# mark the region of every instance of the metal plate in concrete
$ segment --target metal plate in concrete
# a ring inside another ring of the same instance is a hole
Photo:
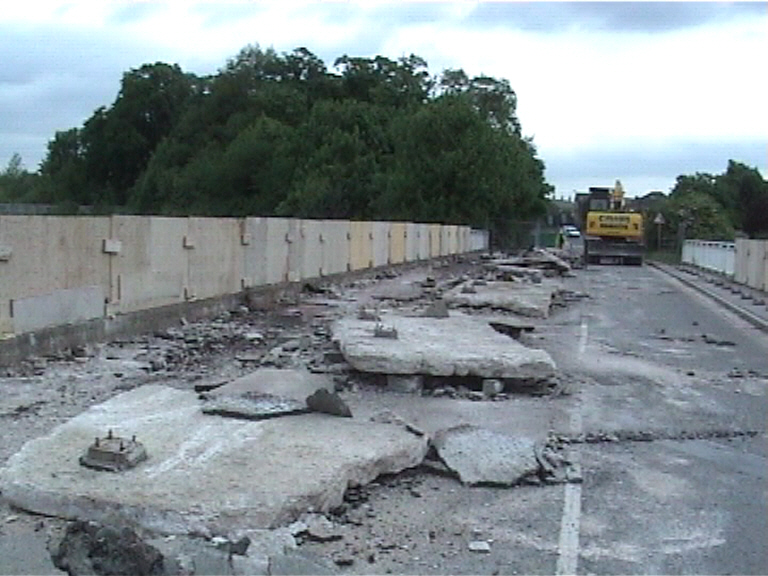
[[[475,293],[461,292],[464,285],[458,286],[447,293],[443,297],[446,302],[455,306],[465,306],[475,308],[490,308],[502,310],[507,310],[522,316],[542,318],[548,318],[553,296],[561,287],[560,283],[550,280],[543,280],[540,284],[525,282],[489,282],[485,285],[474,286]]]
[[[546,378],[555,372],[555,363],[545,350],[531,349],[510,338],[495,331],[486,319],[454,312],[448,319],[397,316],[392,314],[382,315],[382,326],[396,329],[399,338],[378,338],[374,336],[375,323],[349,318],[342,319],[334,325],[333,333],[347,362],[356,369],[365,372],[389,374],[418,374],[438,376],[476,376],[484,378]]]
[[[396,426],[316,414],[260,421],[213,418],[202,414],[196,393],[152,385],[134,389],[92,408],[54,429],[49,435],[29,442],[0,469],[0,486],[4,498],[16,507],[47,515],[104,522],[123,517],[145,527],[167,533],[213,533],[227,535],[243,529],[268,528],[287,523],[310,508],[323,512],[341,503],[348,484],[364,484],[383,473],[393,473],[420,464],[427,450],[426,440]],[[78,459],[85,447],[107,428],[122,436],[140,436],[150,458],[133,469],[117,473],[104,473],[80,466]]]

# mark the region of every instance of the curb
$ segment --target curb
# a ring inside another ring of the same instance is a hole
[[[741,307],[736,305],[697,283],[683,276],[669,266],[653,262],[647,261],[646,263],[656,269],[667,274],[708,297],[737,315],[764,332],[768,333],[768,320],[764,319]]]

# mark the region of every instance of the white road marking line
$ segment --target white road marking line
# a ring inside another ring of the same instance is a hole
[[[585,353],[588,340],[588,325],[586,321],[582,320],[580,327],[579,352],[580,355],[583,355]]]
[[[564,490],[564,505],[558,546],[559,552],[556,568],[557,576],[568,575],[575,575],[577,571],[579,554],[579,541],[581,506],[581,484],[566,483]],[[572,434],[577,435],[582,434],[582,420],[580,407],[577,403],[572,413],[570,425]],[[579,354],[585,354],[588,338],[588,324],[582,320],[579,347]],[[576,466],[580,466],[580,453],[574,448],[570,455],[572,463]]]
[[[565,483],[564,507],[558,546],[560,553],[557,562],[556,575],[576,575],[579,553],[579,538],[581,503],[581,484]]]

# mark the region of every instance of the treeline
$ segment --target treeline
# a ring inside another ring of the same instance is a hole
[[[507,81],[485,76],[469,78],[462,70],[447,70],[433,77],[424,60],[414,55],[398,59],[339,57],[330,71],[319,58],[304,48],[281,54],[249,45],[213,76],[200,77],[165,63],[147,64],[124,74],[116,99],[109,107],[99,107],[81,127],[55,133],[38,173],[31,175],[16,167],[16,180],[7,178],[11,165],[0,182],[0,200],[93,206],[96,211],[118,210],[143,214],[234,216],[248,215],[329,218],[405,220],[467,224],[490,229],[503,237],[511,221],[528,219],[543,213],[551,188],[544,179],[544,167],[531,140],[523,136],[516,112],[516,95]]]
[[[720,174],[699,173],[678,176],[675,185],[668,196],[660,196],[646,207],[648,218],[647,232],[649,245],[653,247],[658,243],[655,227],[652,223],[657,214],[661,214],[665,222],[664,233],[668,245],[674,245],[674,239],[733,240],[736,234],[740,233],[752,238],[768,238],[768,183],[757,169],[730,159],[726,170]]]

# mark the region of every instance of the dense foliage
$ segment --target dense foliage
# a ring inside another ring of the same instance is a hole
[[[249,45],[212,77],[197,77],[165,63],[147,64],[125,73],[113,105],[98,108],[81,127],[55,133],[33,186],[24,186],[24,192],[0,190],[0,200],[87,204],[101,211],[116,209],[144,214],[199,215],[276,215],[320,218],[393,219],[472,224],[503,232],[508,222],[542,214],[551,188],[544,179],[544,166],[531,142],[523,137],[516,113],[516,95],[507,81],[485,76],[470,78],[462,70],[448,70],[433,78],[421,58],[413,56],[398,59],[339,57],[331,70],[306,48],[283,54]]]
[[[669,196],[661,197],[647,207],[648,222],[652,223],[656,215],[660,213],[665,221],[663,232],[666,245],[673,245],[677,241],[687,238],[710,240],[733,240],[737,231],[753,238],[768,238],[768,183],[756,169],[730,159],[725,173],[717,175],[702,173],[678,176],[676,183]],[[655,247],[659,240],[655,226],[649,225],[647,229],[649,245]]]

